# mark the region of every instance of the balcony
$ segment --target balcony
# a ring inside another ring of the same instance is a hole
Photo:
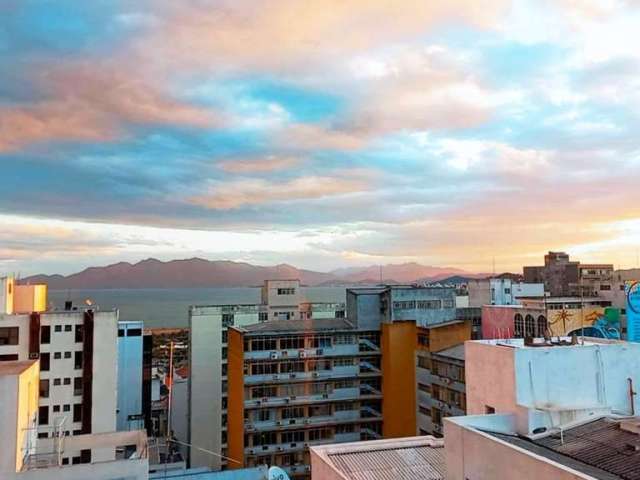
[[[380,353],[380,347],[375,344],[369,340],[364,338],[360,338],[362,339],[359,339],[359,352],[362,353]]]
[[[342,345],[333,345],[329,347],[277,350],[266,350],[244,351],[244,358],[248,360],[291,359],[310,358],[322,358],[340,356],[353,356],[359,354],[359,349],[357,344],[346,344]]]
[[[352,366],[350,367],[339,367],[329,370],[323,370],[317,371],[284,373],[274,374],[248,375],[244,376],[245,385],[264,384],[268,384],[277,383],[281,384],[301,382],[306,382],[316,380],[341,379],[352,378],[358,376],[358,367]]]
[[[360,420],[360,411],[356,410],[346,411],[336,412],[332,415],[312,417],[299,418],[263,421],[251,423],[249,422],[245,423],[245,430],[248,432],[255,432],[279,430],[286,430],[290,429],[297,430],[301,428],[311,428],[321,426],[328,426],[354,422]]]

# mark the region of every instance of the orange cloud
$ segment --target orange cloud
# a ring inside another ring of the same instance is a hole
[[[370,181],[366,172],[355,170],[352,172],[342,172],[333,176],[308,176],[280,182],[272,182],[261,179],[245,179],[213,185],[206,194],[192,197],[187,200],[191,203],[210,209],[219,210],[233,209],[245,206],[258,205],[296,200],[308,200],[332,197],[365,191],[371,188]]]
[[[243,174],[260,173],[269,172],[288,169],[292,168],[300,164],[300,160],[292,157],[269,156],[261,158],[239,159],[232,159],[219,162],[217,166],[226,172]]]
[[[106,65],[64,64],[46,69],[35,79],[48,99],[33,104],[0,108],[0,151],[13,151],[33,143],[48,141],[111,141],[126,135],[125,123],[146,123],[188,125],[201,128],[216,127],[222,123],[221,117],[215,112],[181,102],[160,90],[154,84],[134,75],[123,65]]]

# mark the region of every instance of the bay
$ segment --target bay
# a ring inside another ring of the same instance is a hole
[[[230,287],[228,288],[159,289],[115,289],[93,290],[49,290],[49,303],[53,308],[62,309],[68,299],[78,306],[84,306],[88,300],[99,309],[106,310],[118,309],[120,321],[143,320],[146,328],[159,328],[188,327],[188,308],[193,305],[242,304],[253,304],[260,303],[260,287]],[[302,287],[302,292],[307,302],[345,302],[346,294],[346,287]]]

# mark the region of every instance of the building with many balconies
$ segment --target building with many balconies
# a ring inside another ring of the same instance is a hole
[[[379,330],[359,330],[346,319],[317,319],[308,321],[274,321],[229,329],[228,442],[228,457],[247,467],[264,464],[281,466],[292,478],[309,476],[310,466],[308,447],[312,445],[382,438],[381,346]],[[235,468],[235,462],[228,467]]]

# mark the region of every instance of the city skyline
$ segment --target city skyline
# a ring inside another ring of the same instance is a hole
[[[69,274],[87,267],[154,257],[164,260],[197,256],[269,265],[284,263],[321,271],[348,266],[411,262],[483,272],[513,270],[538,262],[548,250],[564,250],[583,262],[608,262],[620,268],[637,267],[640,235],[640,208],[634,204],[640,179],[640,54],[634,44],[640,13],[637,2],[584,0],[415,2],[351,1],[270,2],[268,10],[260,2],[186,1],[95,1],[89,6],[67,1],[44,5],[30,1],[0,3],[0,70],[3,80],[0,92],[0,272]]]

